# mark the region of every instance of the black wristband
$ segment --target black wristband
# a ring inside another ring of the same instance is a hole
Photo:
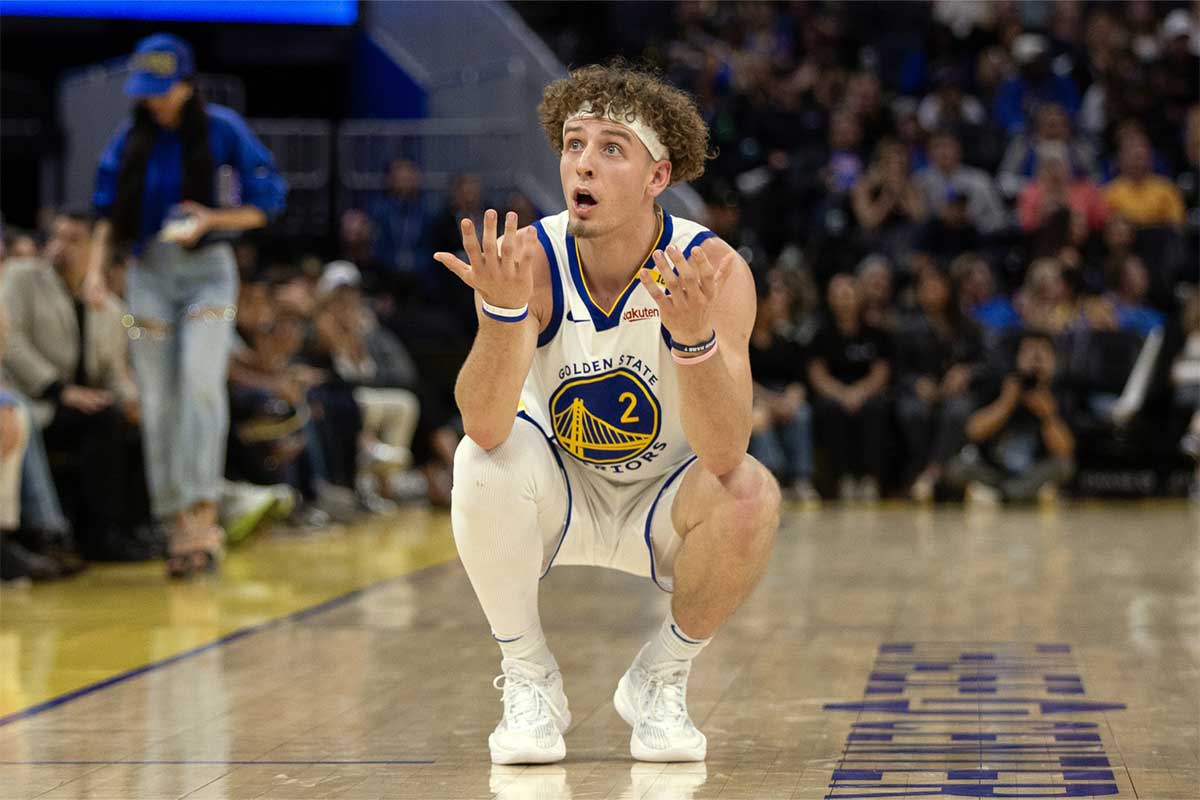
[[[716,342],[716,334],[714,330],[710,338],[700,344],[692,345],[684,345],[672,340],[672,349],[685,354],[698,354],[708,351]]]

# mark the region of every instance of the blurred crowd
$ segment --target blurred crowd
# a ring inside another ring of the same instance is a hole
[[[1169,493],[1172,470],[1192,470],[1200,449],[1200,179],[1200,36],[1195,7],[1165,3],[680,3],[637,8],[655,24],[625,26],[612,37],[695,96],[710,127],[715,155],[697,188],[706,203],[704,223],[742,252],[755,274],[760,300],[750,348],[755,382],[755,427],[750,447],[798,500],[966,497],[970,502],[1053,501],[1062,487]],[[384,165],[387,189],[367,205],[341,214],[335,259],[283,256],[253,237],[234,245],[241,283],[228,388],[232,410],[221,521],[234,542],[269,521],[303,532],[415,502],[448,504],[452,456],[461,434],[451,390],[477,326],[471,292],[429,258],[437,250],[460,251],[459,221],[493,207],[515,210],[524,226],[546,212],[519,195],[498,195],[469,173],[457,177],[442,203],[427,189],[420,164],[398,157]],[[93,220],[82,213],[47,214],[38,232],[6,231],[0,281],[0,523],[4,577],[54,578],[81,568],[83,560],[135,560],[160,554],[163,536],[150,518],[137,433],[139,399],[130,376],[127,340],[156,331],[135,326],[122,307],[121,263],[111,269],[115,296],[105,309],[88,310],[79,298]],[[543,30],[565,61],[574,64],[588,38]],[[1109,486],[1083,481],[1083,471],[1105,468],[1134,482]]]
[[[984,502],[1051,500],[1068,481],[1085,490],[1168,491],[1172,469],[1186,471],[1196,455],[1200,313],[1197,298],[1200,216],[1200,30],[1193,5],[1147,2],[741,3],[684,2],[642,42],[628,29],[621,40],[698,99],[718,152],[698,188],[708,204],[708,225],[745,255],[759,279],[759,316],[752,342],[758,421],[750,449],[802,498],[829,496],[868,501],[888,493],[926,502],[944,493]],[[550,40],[568,49],[586,40],[561,35]]]

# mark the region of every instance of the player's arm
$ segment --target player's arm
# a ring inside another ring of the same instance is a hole
[[[465,433],[482,448],[489,451],[506,441],[513,426],[522,388],[535,354],[539,325],[537,317],[529,313],[518,321],[501,321],[484,312],[483,302],[504,309],[517,309],[528,306],[532,296],[532,248],[537,246],[535,230],[531,226],[517,232],[517,216],[511,212],[506,216],[504,237],[497,239],[497,214],[493,209],[485,213],[482,247],[470,218],[461,223],[464,248],[470,263],[465,263],[450,253],[437,252],[433,257],[475,290],[479,329],[471,350],[459,374],[455,389],[455,398],[463,420]]]
[[[671,294],[667,296],[644,270],[639,277],[659,306],[661,317],[674,342],[689,345],[704,343],[715,333],[717,341],[716,352],[694,356],[695,362],[673,364],[678,376],[683,430],[702,466],[719,477],[735,469],[745,457],[753,423],[752,404],[753,394],[748,345],[755,315],[756,298],[751,273],[743,259],[726,243],[713,237],[696,248],[686,263],[677,247],[669,247],[667,253],[679,272],[675,275],[661,252],[655,252],[655,262]]]

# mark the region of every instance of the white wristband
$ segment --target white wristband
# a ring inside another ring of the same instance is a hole
[[[482,301],[482,308],[485,315],[500,322],[518,322],[526,318],[528,314],[528,303],[518,308],[507,308],[492,305],[486,301]]]

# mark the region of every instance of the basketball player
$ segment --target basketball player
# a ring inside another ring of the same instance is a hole
[[[633,729],[629,748],[635,760],[704,761],[707,743],[686,712],[686,685],[692,662],[765,572],[778,521],[779,489],[768,471],[746,454],[751,428],[751,379],[747,346],[755,314],[755,291],[749,268],[730,246],[694,222],[671,217],[654,201],[668,186],[703,174],[708,132],[689,98],[646,74],[621,67],[590,66],[547,86],[538,114],[559,160],[566,210],[518,231],[515,213],[507,213],[501,238],[495,210],[486,211],[481,238],[469,218],[460,224],[468,263],[446,252],[434,257],[476,291],[479,332],[456,385],[466,435],[455,456],[451,523],[461,558],[502,653],[503,717],[488,741],[494,764],[545,763],[563,760],[570,715],[559,668],[545,641],[538,611],[538,581],[555,564],[592,564],[646,576],[673,596],[660,632],[642,648],[615,689],[615,709]]]

